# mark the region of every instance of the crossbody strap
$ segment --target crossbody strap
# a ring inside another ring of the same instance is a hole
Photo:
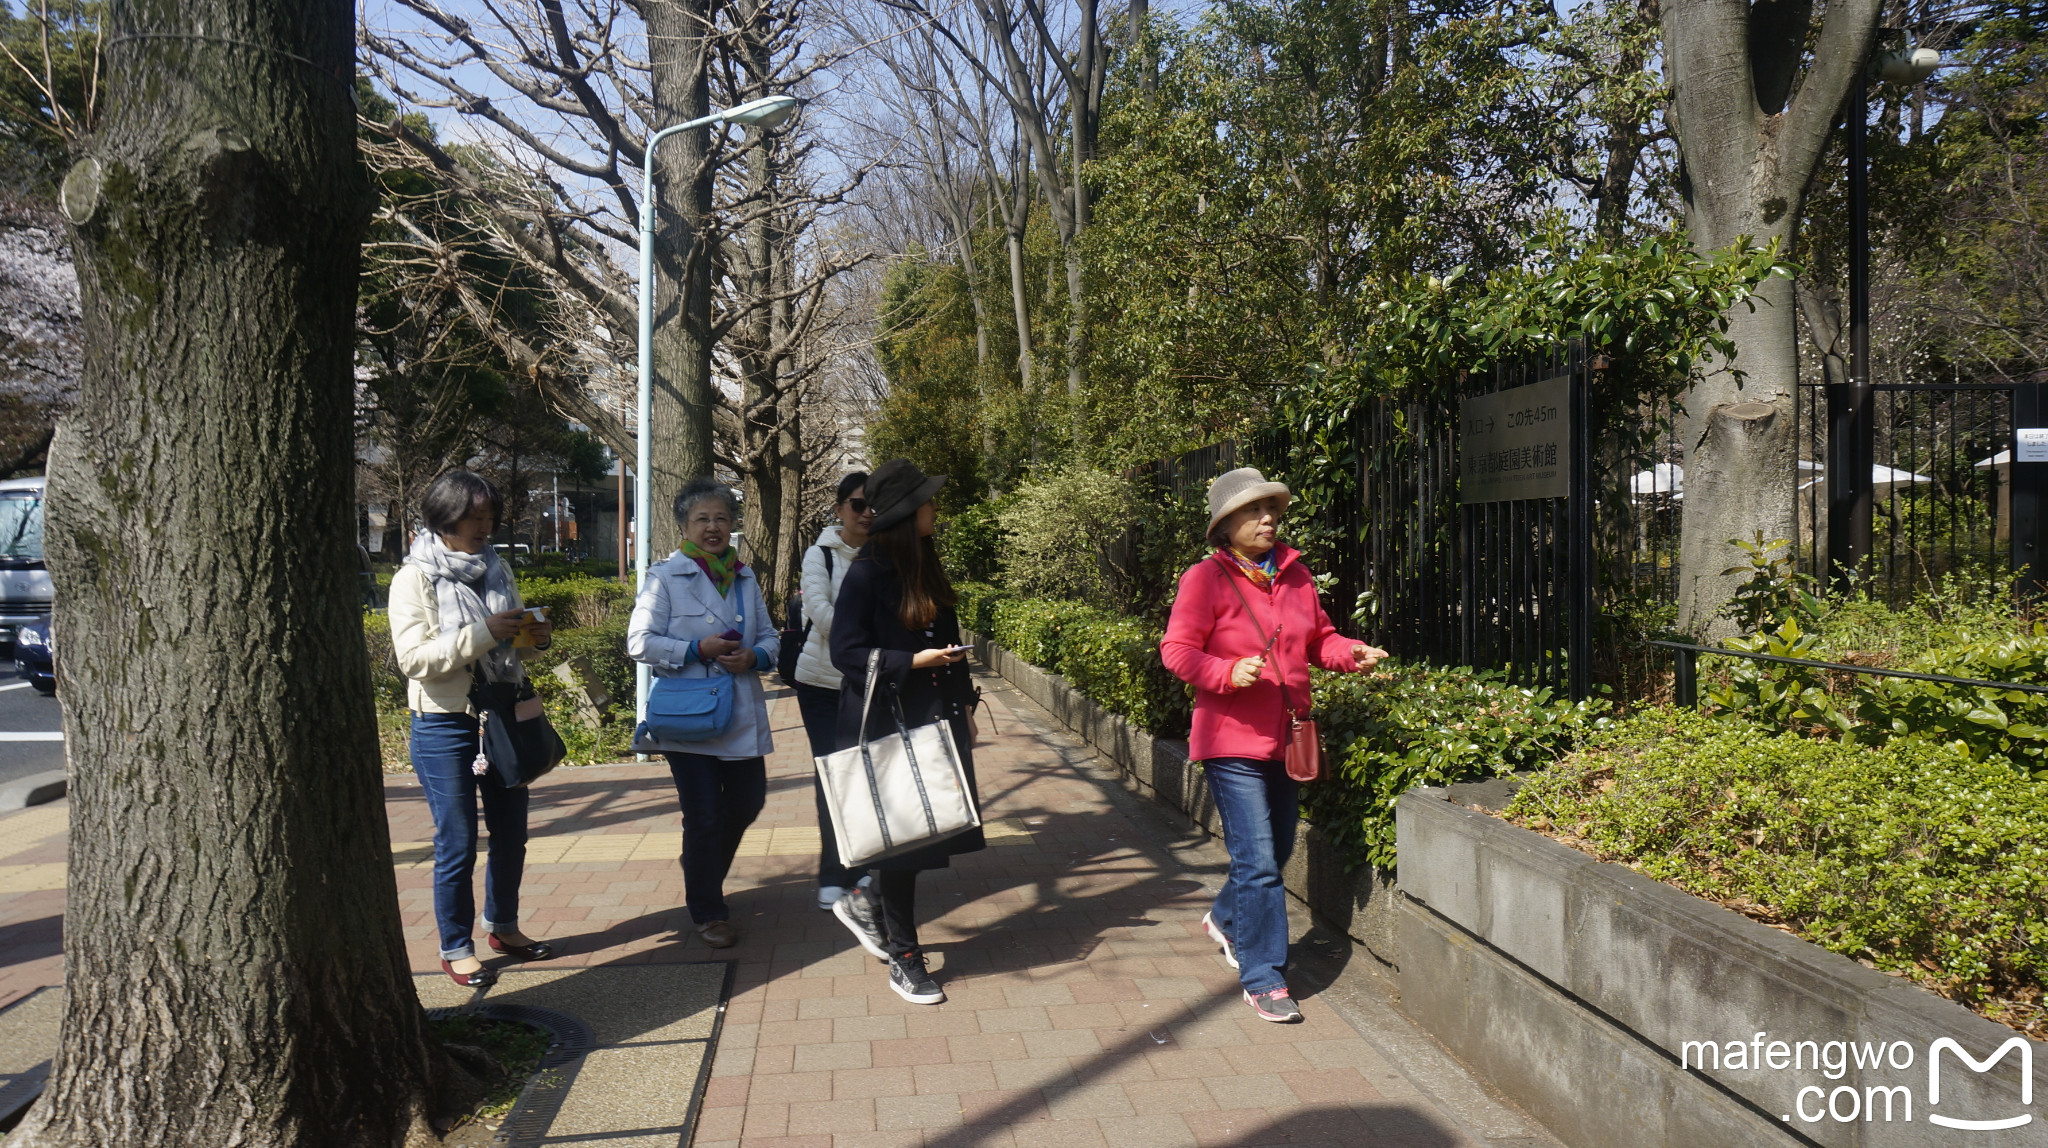
[[[831,580],[834,570],[832,550],[823,546],[816,546],[823,556],[827,578],[826,583],[828,593],[831,589]],[[805,610],[805,620],[800,640],[799,647],[807,644],[814,624],[807,604]]]
[[[1242,606],[1257,627],[1263,629],[1238,583],[1238,578],[1227,568],[1223,566],[1219,553],[1217,565],[1219,573],[1236,593]],[[1283,696],[1283,705],[1290,717],[1298,720],[1298,716],[1290,701],[1283,674],[1276,669],[1276,677]],[[1271,646],[1277,657],[1278,649],[1277,641],[1280,627],[1276,624],[1273,640]]]

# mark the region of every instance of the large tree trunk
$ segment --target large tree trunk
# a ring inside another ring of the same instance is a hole
[[[352,581],[352,350],[359,246],[372,192],[356,157],[352,100],[353,10],[340,0],[127,0],[108,8],[109,87],[105,127],[64,183],[86,326],[82,399],[52,452],[48,531],[72,789],[63,1035],[46,1094],[7,1143],[14,1148],[117,1145],[386,1146],[428,1141],[429,1062],[402,939],[383,804],[365,649]]]
[[[1722,573],[1744,560],[1730,542],[1794,537],[1794,478],[1798,447],[1793,425],[1797,362],[1791,281],[1778,277],[1759,287],[1755,312],[1740,307],[1729,314],[1729,334],[1740,349],[1735,362],[1708,361],[1702,379],[1687,398],[1679,435],[1685,447],[1685,499],[1679,552],[1681,619],[1691,633],[1716,636],[1732,631],[1732,624],[1714,621],[1741,577]],[[1732,375],[1734,368],[1746,372],[1739,385]]]
[[[712,474],[715,393],[712,369],[711,254],[705,243],[712,215],[713,177],[708,129],[695,129],[664,141],[656,158],[655,317],[649,536],[657,558],[681,543],[670,505],[690,478]],[[709,114],[707,51],[712,26],[709,0],[648,0],[639,6],[647,27],[655,122],[651,131]]]
[[[1682,148],[1681,186],[1691,238],[1702,251],[1722,248],[1744,236],[1791,251],[1804,195],[1828,132],[1873,40],[1879,0],[1833,0],[1811,48],[1812,67],[1799,68],[1811,35],[1812,0],[1666,0],[1662,5],[1666,69],[1673,83],[1672,122]],[[1779,278],[1759,289],[1753,315],[1744,303],[1728,315],[1738,354],[1733,363],[1711,362],[1687,398],[1680,428],[1687,488],[1680,544],[1680,627],[1704,636],[1726,624],[1715,621],[1740,576],[1721,573],[1743,560],[1731,541],[1790,537],[1793,519],[1794,411],[1797,353],[1791,284]]]

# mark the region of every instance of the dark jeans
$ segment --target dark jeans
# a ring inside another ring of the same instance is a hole
[[[684,876],[686,905],[694,925],[730,919],[730,911],[724,899],[723,885],[743,835],[762,810],[766,796],[765,759],[760,757],[731,761],[703,755],[666,753],[681,806],[683,829],[681,864]]]
[[[477,719],[467,714],[414,712],[409,753],[435,823],[434,900],[441,958],[452,961],[474,955],[472,933],[475,916],[473,879],[476,856],[479,797],[491,841],[485,875],[484,925],[487,931],[503,933],[517,928],[518,898],[526,852],[529,790],[506,788],[493,773],[478,778],[470,767],[479,750]]]
[[[1232,942],[1240,967],[1240,981],[1246,991],[1257,994],[1283,986],[1288,942],[1288,926],[1282,873],[1292,851],[1298,818],[1299,784],[1288,778],[1282,763],[1223,758],[1203,762],[1209,792],[1221,820],[1230,861],[1228,876],[1213,905],[1212,921]]]
[[[837,730],[840,690],[798,683],[794,687],[813,758],[828,755],[838,749]],[[820,886],[854,887],[861,874],[840,864],[831,822],[823,790],[814,770],[813,777],[817,819],[821,842],[817,879]]]
[[[893,956],[902,956],[918,949],[915,903],[916,883],[919,870],[873,870],[874,879],[870,893],[879,909],[882,927],[883,947]]]

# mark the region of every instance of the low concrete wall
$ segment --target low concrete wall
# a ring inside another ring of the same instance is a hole
[[[1938,1105],[1930,1072],[1938,1045],[1947,1040],[1981,1063],[2018,1035],[1926,991],[1635,873],[1450,801],[1443,790],[1415,790],[1396,807],[1402,881],[1396,917],[1403,1008],[1574,1148],[1810,1144],[1841,1148],[2048,1147],[2048,1066],[2040,1043],[2026,1040],[1981,1075],[1946,1047],[1938,1056]],[[1999,1132],[1944,1126],[1943,1121],[2017,1120],[2028,1122]],[[1700,1043],[1715,1042],[1711,1065]]]
[[[1121,770],[1127,788],[1176,811],[1209,834],[1221,837],[1221,828],[1199,764],[1189,761],[1186,742],[1155,736],[1088,699],[1061,677],[1030,664],[980,634],[967,633],[981,661],[1062,722]],[[1295,849],[1285,875],[1286,888],[1326,924],[1344,931],[1380,961],[1392,967],[1396,960],[1393,884],[1388,875],[1372,870],[1348,871],[1341,856],[1319,830],[1301,822]]]

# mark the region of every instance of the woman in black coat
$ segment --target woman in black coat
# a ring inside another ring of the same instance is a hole
[[[936,510],[930,501],[946,477],[927,477],[906,459],[885,462],[867,481],[868,499],[876,514],[868,543],[848,567],[838,595],[831,633],[831,661],[843,676],[838,731],[842,747],[896,733],[896,703],[908,728],[942,720],[949,722],[972,790],[975,784],[971,749],[975,732],[971,713],[977,694],[961,650],[954,595],[932,541]],[[836,902],[833,911],[870,953],[891,962],[891,987],[910,1003],[939,1003],[945,995],[930,975],[918,944],[915,915],[915,877],[920,870],[947,867],[952,856],[986,847],[979,827],[876,864],[869,892],[851,891]],[[864,732],[860,727],[870,653],[881,650],[874,697]]]

